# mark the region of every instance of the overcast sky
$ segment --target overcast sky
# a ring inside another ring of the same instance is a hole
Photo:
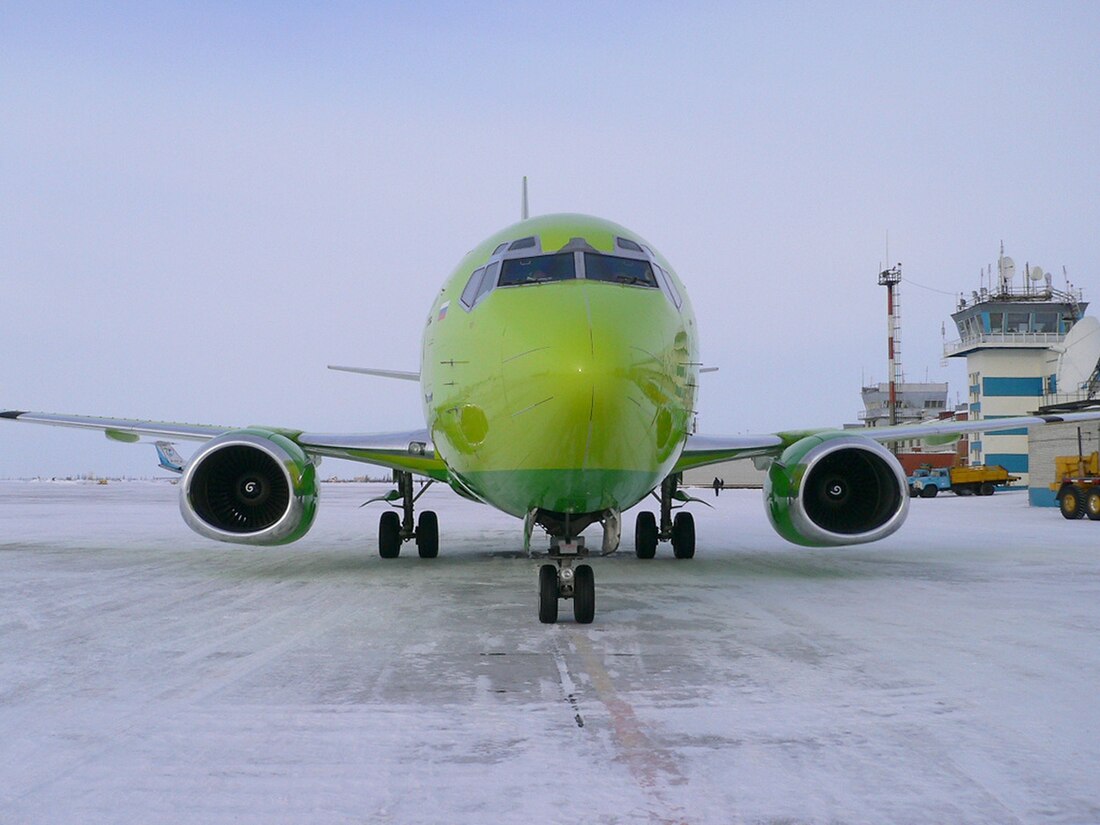
[[[416,385],[326,371],[327,362],[417,369],[421,326],[435,291],[466,250],[519,216],[520,179],[530,176],[532,213],[575,211],[606,217],[637,230],[670,259],[694,299],[705,362],[722,368],[703,377],[699,430],[714,433],[757,432],[855,421],[861,382],[887,379],[885,297],[876,273],[888,261],[904,263],[902,361],[909,380],[950,380],[952,401],[966,390],[962,362],[941,366],[941,325],[999,250],[1068,277],[1100,301],[1100,5],[1093,3],[692,4],[525,3],[259,4],[2,4],[0,19],[0,407],[246,426],[263,423],[327,431],[375,431],[423,426]],[[94,433],[0,423],[0,477],[81,472],[153,474],[153,448],[115,444]]]

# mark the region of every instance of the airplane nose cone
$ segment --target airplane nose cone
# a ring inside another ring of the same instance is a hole
[[[514,456],[525,469],[571,469],[583,474],[602,471],[640,473],[648,481],[672,455],[683,434],[690,403],[686,401],[683,364],[690,357],[677,349],[678,319],[661,292],[601,284],[563,284],[561,301],[544,303],[557,311],[509,324],[504,337],[501,361],[501,376],[507,408],[508,436],[523,447]]]

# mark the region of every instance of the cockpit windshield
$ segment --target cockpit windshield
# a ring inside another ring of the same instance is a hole
[[[650,263],[646,260],[589,253],[584,253],[585,277],[589,280],[604,281],[616,283],[658,288],[658,283]]]
[[[526,284],[568,280],[576,278],[574,255],[570,252],[557,254],[508,259],[504,261],[499,286],[513,286]]]

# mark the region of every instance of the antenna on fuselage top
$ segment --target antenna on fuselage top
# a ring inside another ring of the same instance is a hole
[[[527,176],[523,176],[522,183],[521,220],[526,220],[529,218],[528,195],[528,181]]]

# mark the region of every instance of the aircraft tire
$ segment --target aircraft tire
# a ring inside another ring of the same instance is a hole
[[[416,534],[416,542],[420,558],[437,558],[439,551],[439,536],[438,519],[435,511],[424,511],[419,515]]]
[[[675,559],[690,559],[694,557],[695,551],[695,528],[693,514],[685,512],[679,512],[673,521],[672,534],[672,541]]]
[[[1078,486],[1071,486],[1065,489],[1059,501],[1059,509],[1064,518],[1071,520],[1075,519],[1079,519],[1084,515],[1085,509],[1085,503],[1082,491]]]
[[[555,624],[558,617],[558,602],[559,592],[557,568],[551,564],[541,565],[539,572],[539,619],[542,624]]]
[[[401,527],[399,515],[394,511],[387,511],[381,514],[378,535],[379,553],[380,557],[387,559],[395,558],[399,556],[401,544]]]
[[[654,559],[658,542],[658,531],[655,516],[652,512],[644,511],[637,514],[635,529],[635,554],[638,559]]]
[[[580,565],[575,569],[573,605],[575,621],[579,624],[589,624],[593,622],[595,611],[595,588],[593,571],[590,565]]]

